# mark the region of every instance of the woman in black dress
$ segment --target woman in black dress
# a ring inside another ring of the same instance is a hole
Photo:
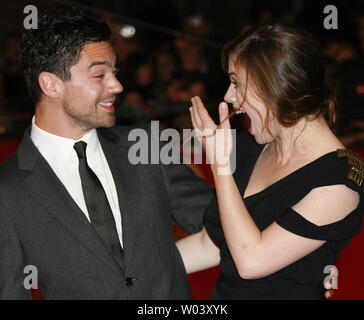
[[[208,114],[200,98],[192,98],[191,117],[194,128],[198,130],[207,155],[210,160],[216,188],[216,195],[205,215],[206,229],[177,243],[188,273],[221,264],[221,274],[211,295],[211,299],[324,299],[325,288],[323,282],[331,265],[335,265],[338,255],[361,229],[364,163],[358,155],[346,149],[336,137],[330,127],[335,123],[334,99],[330,99],[325,88],[325,62],[318,42],[309,34],[282,24],[270,24],[249,31],[227,46],[225,52],[227,68],[231,83],[219,108],[220,124],[216,125]],[[252,122],[248,133],[242,133],[234,140],[229,130],[228,109],[227,103],[231,103],[235,110],[248,116]],[[222,154],[233,150],[235,141],[236,150],[236,171],[231,164],[235,161],[222,161]]]

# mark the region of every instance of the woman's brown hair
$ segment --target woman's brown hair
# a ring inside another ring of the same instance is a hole
[[[335,99],[330,96],[325,84],[325,59],[319,42],[308,32],[294,28],[282,23],[272,23],[256,28],[250,29],[225,46],[223,52],[223,67],[227,71],[230,56],[234,58],[236,69],[246,74],[239,74],[240,79],[246,78],[246,87],[251,79],[255,92],[267,108],[266,126],[269,130],[268,124],[270,120],[269,115],[273,114],[282,126],[289,127],[295,125],[301,118],[309,116],[316,118],[322,115],[333,130],[336,120]]]

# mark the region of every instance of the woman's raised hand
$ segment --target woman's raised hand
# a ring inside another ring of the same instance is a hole
[[[192,107],[190,109],[192,124],[195,130],[196,135],[203,147],[205,151],[213,173],[222,174],[230,174],[229,159],[233,144],[232,140],[231,129],[229,118],[229,113],[227,103],[221,102],[219,106],[219,116],[220,124],[217,126],[208,113],[204,105],[199,97],[195,97],[191,99],[192,103]]]

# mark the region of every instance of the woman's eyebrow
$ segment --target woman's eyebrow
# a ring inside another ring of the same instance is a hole
[[[237,73],[232,72],[230,73],[228,73],[228,74],[230,81],[235,80],[233,81],[238,81],[239,79],[237,75],[235,74]]]

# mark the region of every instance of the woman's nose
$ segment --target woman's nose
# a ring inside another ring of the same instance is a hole
[[[226,101],[228,103],[233,103],[235,100],[235,94],[233,89],[233,85],[231,83],[224,97],[224,101]]]

